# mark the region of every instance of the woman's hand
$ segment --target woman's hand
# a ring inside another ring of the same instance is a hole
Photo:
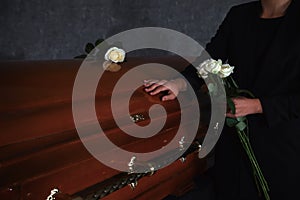
[[[250,114],[254,114],[263,113],[263,112],[260,100],[258,99],[251,99],[243,97],[239,97],[237,98],[232,98],[232,100],[235,106],[235,114],[231,114],[233,113],[230,111],[226,113],[226,116],[232,118],[234,118],[246,116]]]
[[[178,78],[179,79],[169,80],[171,81],[163,80],[159,80],[161,81],[155,80],[146,80],[144,81],[145,91],[151,95],[155,95],[161,92],[167,92],[167,94],[162,97],[162,101],[174,100],[178,95],[180,91],[182,91],[186,90],[186,83],[184,79]]]

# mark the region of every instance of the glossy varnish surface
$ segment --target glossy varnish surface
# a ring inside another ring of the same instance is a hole
[[[84,189],[108,179],[121,173],[104,165],[91,156],[80,141],[74,125],[72,113],[72,93],[74,81],[82,60],[58,60],[56,61],[16,61],[0,62],[0,90],[1,94],[0,105],[0,199],[45,199],[53,188],[59,188],[61,192],[71,197]],[[138,124],[143,126],[151,122],[147,119],[150,106],[157,103],[164,106],[168,114],[167,121],[162,131],[149,139],[138,139],[125,134],[118,128],[113,119],[110,104],[111,93],[114,85],[120,77],[130,69],[140,64],[151,62],[157,62],[172,66],[180,71],[188,64],[184,60],[176,58],[156,58],[152,59],[134,58],[128,58],[127,62],[121,63],[121,70],[117,72],[105,72],[100,81],[107,83],[98,87],[96,94],[96,110],[99,121],[89,123],[100,123],[104,130],[107,137],[117,145],[127,150],[138,152],[146,152],[155,150],[160,148],[171,140],[176,132],[180,118],[179,106],[177,101],[164,103],[160,101],[160,96],[151,96],[144,92],[142,87],[136,90],[130,101],[129,109],[132,114],[141,113],[146,116],[146,120]],[[120,195],[126,199],[138,198],[145,200],[147,195],[159,195],[153,199],[159,199],[181,188],[192,178],[194,174],[201,173],[205,167],[205,161],[197,159],[194,154],[189,161],[183,164],[178,161],[158,172],[151,177],[144,178],[134,192],[130,191],[127,187],[106,197],[106,199],[118,199],[115,195]],[[200,132],[205,130],[205,127],[200,127]],[[87,99],[82,99],[83,104]],[[152,74],[155,76],[155,69]],[[185,178],[178,178],[184,175]],[[100,135],[97,139],[101,140]]]

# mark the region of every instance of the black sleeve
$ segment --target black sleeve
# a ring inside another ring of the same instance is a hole
[[[194,90],[195,91],[199,90],[202,85],[204,84],[204,80],[202,79],[198,76],[196,68],[191,64],[192,65],[187,66],[183,72],[182,73],[182,74],[190,84],[191,86]]]
[[[291,95],[284,95],[280,96],[266,97],[260,98],[261,104],[262,104],[263,112],[269,126],[273,126],[279,123],[295,119],[299,119],[300,115],[300,94],[293,94]]]
[[[234,9],[231,9],[228,13],[217,31],[215,35],[211,40],[206,46],[206,51],[208,52],[203,51],[200,56],[196,60],[194,63],[186,67],[184,71],[182,72],[183,76],[187,79],[193,88],[194,90],[198,90],[204,83],[202,79],[198,77],[196,68],[195,67],[208,58],[207,53],[209,54],[211,58],[216,59],[220,59],[225,62],[227,60],[228,54],[228,46],[230,38],[231,27],[232,19],[233,19],[232,14],[232,10]]]

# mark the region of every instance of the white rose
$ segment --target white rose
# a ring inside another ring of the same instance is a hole
[[[209,59],[205,61],[200,65],[200,68],[205,68],[206,71],[211,73],[214,74],[218,74],[221,69],[222,65],[222,61],[219,59],[220,60]]]
[[[231,73],[233,73],[234,66],[230,66],[229,64],[223,64],[220,71],[219,72],[219,76],[222,78],[228,77]]]
[[[106,53],[104,57],[106,59],[104,60],[115,62],[113,63],[123,62],[125,58],[125,51],[122,49],[115,47],[110,48]]]
[[[208,72],[204,69],[206,68],[200,67],[197,68],[198,72],[198,75],[202,77],[201,78],[205,79],[206,78],[208,77]]]

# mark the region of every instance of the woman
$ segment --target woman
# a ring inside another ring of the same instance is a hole
[[[234,117],[247,116],[249,123],[249,131],[250,139],[259,163],[270,187],[270,194],[271,200],[282,199],[292,199],[299,198],[298,189],[300,177],[300,58],[300,2],[296,0],[263,0],[235,6],[230,10],[219,29],[206,48],[213,59],[221,59],[236,67],[233,76],[241,88],[252,91],[257,98],[253,99],[243,98],[237,98],[233,99],[236,109],[236,114],[227,113],[227,117]],[[226,200],[234,200],[245,199],[254,200],[263,198],[258,196],[251,169],[248,159],[234,131],[225,127],[216,146],[215,153],[215,164],[214,169],[215,188],[217,199]],[[179,92],[185,90],[186,84],[182,78],[170,81],[163,81],[159,83],[145,83],[146,92],[155,95],[170,88],[169,93],[163,97],[163,101],[175,99]],[[183,73],[194,89],[200,88],[202,81],[198,77],[194,67],[188,66]]]

